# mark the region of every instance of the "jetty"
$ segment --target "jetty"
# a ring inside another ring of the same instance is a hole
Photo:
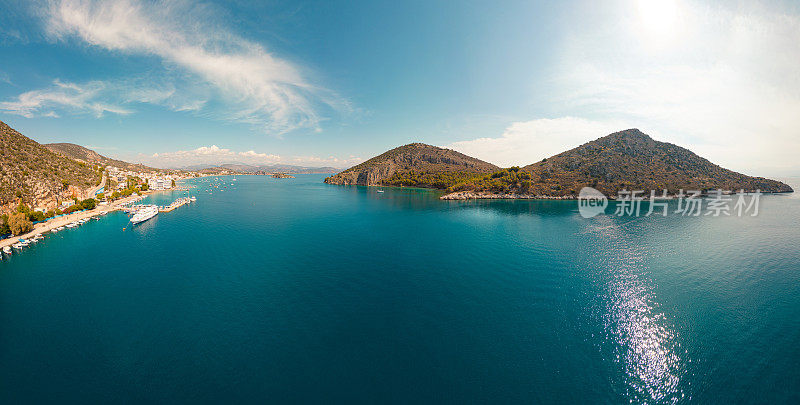
[[[42,239],[38,236],[47,233],[56,233],[65,229],[76,227],[87,222],[88,220],[99,217],[120,209],[125,210],[124,206],[134,203],[142,198],[138,196],[133,196],[124,198],[110,204],[100,205],[93,210],[85,210],[58,216],[43,222],[35,224],[33,230],[22,235],[15,236],[0,240],[0,249],[7,250],[3,249],[34,238]]]
[[[167,206],[159,206],[158,208],[159,212],[169,212],[174,210],[182,206],[189,204],[194,201],[196,201],[196,197],[183,197],[174,201]]]
[[[92,210],[86,210],[58,216],[34,225],[34,229],[26,234],[0,239],[0,260],[12,254],[12,247],[17,250],[21,250],[26,247],[43,239],[45,233],[55,233],[80,226],[91,220],[118,210],[132,214],[144,206],[140,204],[135,204],[144,198],[138,195],[134,195],[109,204],[105,203]],[[196,201],[196,196],[179,198],[167,206],[158,206],[159,212],[169,212],[189,203]]]

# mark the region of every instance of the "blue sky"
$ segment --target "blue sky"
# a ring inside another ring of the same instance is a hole
[[[500,165],[527,164],[617,130],[636,126],[658,139],[681,144],[726,167],[753,175],[800,175],[795,156],[800,146],[800,75],[795,65],[800,58],[800,8],[795,2],[732,3],[724,5],[684,0],[642,0],[535,2],[228,1],[224,2],[63,0],[22,2],[0,0],[0,119],[39,142],[75,142],[107,155],[159,166],[231,162],[346,167],[398,145],[419,141],[452,148]]]

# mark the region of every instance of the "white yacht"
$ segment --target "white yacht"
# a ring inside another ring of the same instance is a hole
[[[130,220],[131,224],[137,224],[143,222],[152,218],[158,214],[158,207],[155,205],[149,205],[141,208],[136,211],[136,212]]]
[[[3,252],[9,255],[12,253],[12,250],[10,246],[6,246],[4,247],[3,248]]]

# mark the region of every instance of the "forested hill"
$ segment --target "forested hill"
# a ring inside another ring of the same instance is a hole
[[[65,195],[69,185],[83,189],[98,185],[103,175],[91,165],[71,159],[53,152],[44,146],[21,134],[0,120],[0,205],[4,206],[17,203],[21,197],[28,205],[33,202]]]
[[[154,171],[159,170],[140,164],[129,163],[124,161],[108,158],[100,154],[95,151],[79,145],[70,143],[52,143],[42,145],[54,152],[69,158],[91,163],[95,163],[104,166],[112,166],[133,171]]]
[[[467,180],[448,188],[452,192],[470,192],[472,198],[499,194],[529,196],[558,196],[573,197],[585,186],[596,188],[605,194],[615,196],[621,190],[668,190],[671,194],[681,190],[709,190],[718,189],[734,191],[791,192],[793,188],[781,182],[760,177],[752,177],[723,168],[699,156],[687,149],[668,143],[657,141],[635,128],[611,134],[562,153],[524,167],[501,171],[481,178]]]
[[[465,155],[455,151],[419,143],[413,143],[393,149],[337,174],[325,179],[325,183],[343,185],[379,185],[445,188],[455,183],[499,170],[497,166]]]

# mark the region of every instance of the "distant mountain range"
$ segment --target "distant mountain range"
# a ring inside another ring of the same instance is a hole
[[[672,144],[656,141],[637,129],[630,129],[608,135],[552,157],[520,168],[503,169],[457,152],[422,144],[411,144],[396,148],[326,179],[325,183],[345,185],[372,185],[433,187],[448,190],[443,199],[482,198],[515,198],[558,197],[575,198],[582,187],[593,187],[610,196],[616,196],[620,190],[666,190],[674,194],[681,189],[706,191],[716,189],[735,191],[792,192],[792,188],[781,182],[760,177],[752,177],[722,168],[684,148]]]
[[[445,188],[453,184],[501,169],[497,166],[463,154],[455,151],[421,143],[413,143],[393,149],[353,167],[325,179],[325,183],[343,185],[382,185]]]
[[[238,173],[281,173],[304,174],[318,174],[337,173],[340,169],[332,167],[311,167],[288,165],[252,165],[240,163],[227,163],[216,165],[194,165],[179,167],[183,170],[203,172],[211,172],[228,171]]]

